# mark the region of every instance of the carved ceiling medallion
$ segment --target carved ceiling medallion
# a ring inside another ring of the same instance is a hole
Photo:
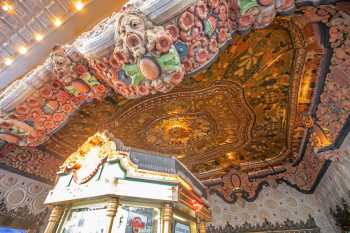
[[[254,121],[254,114],[245,101],[242,89],[236,83],[229,81],[217,81],[207,88],[203,88],[173,92],[168,94],[147,98],[142,101],[137,101],[137,104],[132,103],[124,106],[122,111],[118,112],[114,124],[118,137],[127,145],[168,154],[176,155],[180,159],[191,169],[196,172],[200,172],[203,162],[207,163],[215,159],[221,159],[222,155],[236,150],[251,141],[251,132]],[[239,160],[232,157],[233,162],[238,165]],[[216,169],[215,162],[209,169]]]
[[[247,168],[261,164],[266,167],[266,160],[272,163],[277,163],[288,158],[292,151],[291,138],[294,126],[298,88],[302,63],[298,64],[294,59],[305,55],[296,49],[297,45],[290,37],[290,32],[284,28],[285,20],[280,20],[267,30],[261,30],[247,36],[236,38],[235,44],[222,53],[218,61],[205,73],[186,80],[172,92],[129,102],[120,106],[115,116],[115,122],[110,127],[126,145],[167,154],[175,155],[202,179],[216,178],[224,174],[232,167],[238,167]]]
[[[306,84],[304,93],[299,90],[303,74],[314,67],[304,68],[306,52],[302,34],[295,23],[289,18],[278,18],[270,28],[255,31],[245,36],[234,37],[234,44],[222,52],[216,62],[204,73],[186,79],[170,93],[159,94],[138,99],[128,100],[118,96],[110,102],[97,103],[83,107],[78,115],[71,118],[70,122],[49,140],[45,147],[57,153],[68,155],[89,136],[100,130],[109,130],[128,146],[144,149],[176,156],[193,172],[203,180],[220,178],[233,167],[247,172],[281,164],[288,160],[294,161],[298,156],[301,140],[300,136],[305,129],[301,120],[310,102],[310,85],[312,78]],[[300,102],[304,105],[299,108]]]

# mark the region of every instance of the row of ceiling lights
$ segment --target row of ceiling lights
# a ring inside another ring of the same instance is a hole
[[[10,1],[3,1],[1,4],[1,8],[2,10],[10,15],[15,13],[15,9],[14,4]],[[77,11],[81,11],[85,6],[85,2],[76,0],[72,2],[74,6]],[[23,45],[17,48],[17,52],[21,55],[24,55],[28,53],[29,47],[25,45]],[[63,22],[63,20],[59,17],[55,17],[50,20],[52,20],[52,24],[57,28],[61,26]],[[3,62],[6,66],[10,66],[13,62],[14,61],[14,57],[6,57]],[[41,33],[34,33],[34,39],[39,42],[43,40],[45,36]]]

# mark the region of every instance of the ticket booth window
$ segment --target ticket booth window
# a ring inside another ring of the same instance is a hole
[[[0,225],[0,233],[26,233],[26,230],[22,229],[13,228],[7,227],[1,227]]]
[[[67,214],[62,228],[59,232],[64,233],[106,233],[106,210],[107,206],[104,204],[96,204],[94,205],[88,205],[77,206],[70,209]]]
[[[112,232],[115,233],[157,233],[159,229],[159,209],[155,208],[143,207],[132,206],[126,205],[121,205],[118,209],[115,220],[113,224],[113,228]]]
[[[177,233],[191,233],[190,225],[186,223],[177,221],[174,221],[174,229],[173,227],[174,231],[172,232]]]

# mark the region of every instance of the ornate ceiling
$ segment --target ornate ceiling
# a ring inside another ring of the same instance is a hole
[[[293,18],[279,18],[269,28],[252,32],[245,36],[234,37],[234,44],[225,49],[215,63],[205,72],[185,80],[171,92],[129,101],[116,96],[111,102],[98,102],[84,107],[58,132],[43,146],[54,153],[68,156],[90,135],[99,130],[109,130],[126,145],[176,156],[202,179],[217,178],[223,175],[233,167],[252,170],[291,161],[298,157],[302,142],[300,134],[304,133],[303,118],[311,101],[312,87],[317,78],[315,74],[304,80],[304,74],[309,74],[319,63],[323,53],[313,51],[318,47],[306,51],[306,42],[304,36],[315,36],[309,27],[310,35],[304,35],[302,30],[293,22]],[[309,56],[309,65],[305,65],[305,56]]]
[[[35,146],[58,157],[65,158],[98,131],[107,130],[111,132],[126,145],[175,156],[208,185],[211,191],[219,193],[226,201],[233,202],[239,197],[252,201],[264,185],[276,185],[281,182],[285,182],[306,193],[313,192],[329,162],[317,158],[317,153],[335,146],[346,131],[347,107],[339,105],[341,97],[334,93],[334,85],[349,87],[348,83],[338,71],[345,71],[342,65],[350,60],[347,52],[342,54],[338,49],[346,46],[348,39],[341,31],[348,30],[346,5],[321,7],[299,7],[293,16],[278,16],[268,28],[276,12],[270,12],[265,21],[259,18],[267,8],[260,0],[257,14],[244,10],[242,4],[236,9],[235,1],[197,1],[195,7],[188,7],[193,1],[187,1],[182,13],[171,20],[162,14],[154,16],[150,9],[142,9],[145,15],[138,15],[133,6],[125,7],[120,15],[114,15],[80,38],[71,46],[55,48],[48,61],[50,69],[39,68],[4,92],[0,98],[1,118],[0,138],[14,144]],[[271,3],[279,13],[295,8],[286,1],[279,9],[278,1]],[[335,119],[339,119],[335,127],[329,127]],[[110,37],[110,32],[116,32],[117,38]],[[238,35],[234,31],[249,32],[249,33]],[[163,26],[156,26],[153,22],[158,22]],[[345,104],[350,102],[345,96]],[[328,72],[329,63],[332,69]]]
[[[0,3],[0,90],[4,89],[8,85],[15,80],[21,77],[42,62],[55,44],[60,43],[66,43],[74,39],[88,28],[94,25],[104,17],[108,16],[120,8],[125,1],[101,0],[97,3],[97,1],[89,0],[79,1],[84,9],[77,9],[77,5],[78,0],[2,0]]]

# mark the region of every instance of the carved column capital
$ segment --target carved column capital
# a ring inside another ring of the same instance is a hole
[[[165,205],[164,203],[163,210],[163,220],[168,221],[170,221],[172,219],[173,209],[171,204],[170,203],[166,203]]]
[[[116,217],[117,210],[119,206],[119,199],[115,197],[113,197],[108,200],[106,212],[107,220],[107,233],[111,233],[112,231],[113,223],[115,215]]]
[[[63,213],[64,207],[60,206],[54,206],[52,210],[48,220],[48,224],[44,232],[45,233],[54,233],[58,223],[59,223],[61,217]]]
[[[119,204],[119,199],[117,198],[111,198],[108,202],[107,206],[107,210],[106,210],[108,218],[109,217],[114,217],[117,211]]]
[[[171,233],[171,226],[173,215],[173,208],[171,204],[170,203],[166,203],[163,205],[162,212],[163,229],[163,233]]]

